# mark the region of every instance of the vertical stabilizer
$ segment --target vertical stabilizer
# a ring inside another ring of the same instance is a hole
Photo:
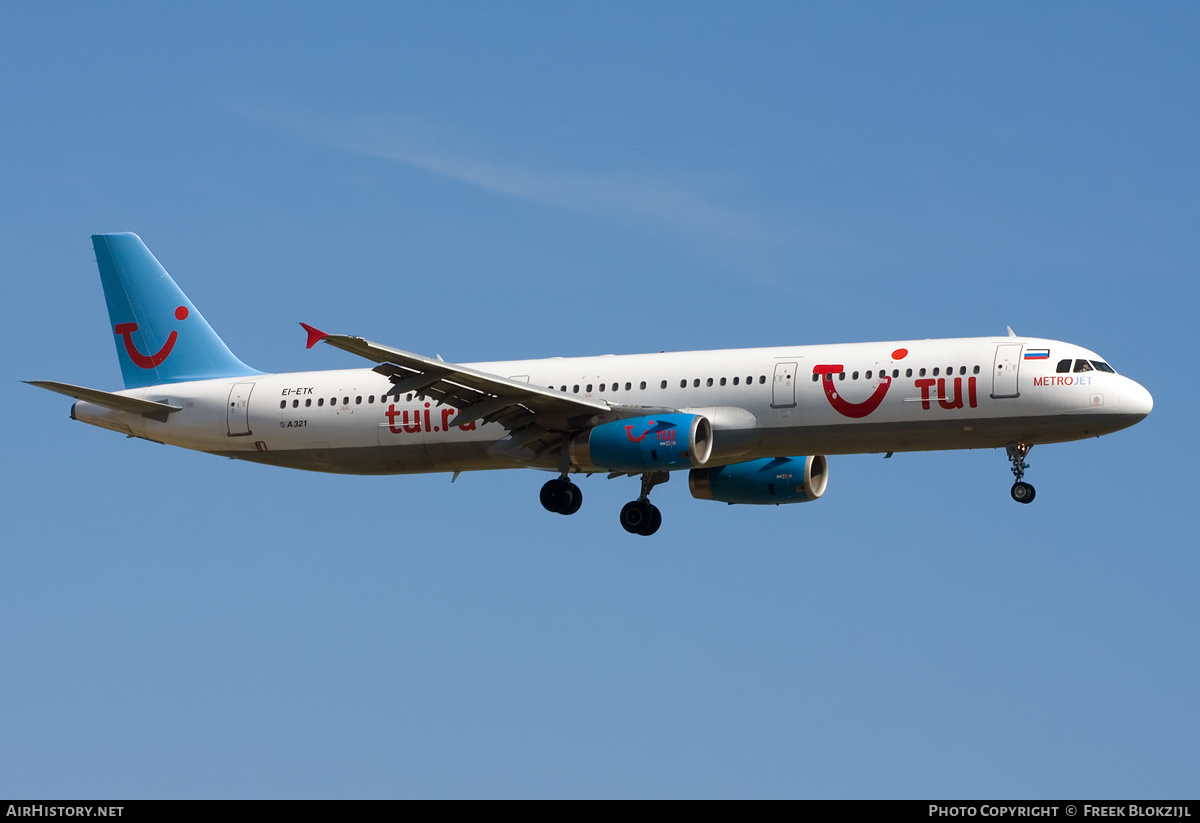
[[[92,239],[126,389],[165,383],[255,375],[260,373],[240,361],[228,348],[137,235],[130,233],[93,235]]]

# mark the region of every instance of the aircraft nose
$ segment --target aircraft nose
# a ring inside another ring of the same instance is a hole
[[[1153,399],[1150,393],[1144,387],[1132,380],[1128,380],[1127,385],[1122,389],[1120,404],[1121,413],[1123,417],[1133,418],[1132,422],[1137,422],[1149,415],[1153,408]]]

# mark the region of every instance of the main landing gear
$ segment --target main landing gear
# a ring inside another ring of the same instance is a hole
[[[620,523],[627,532],[644,536],[650,536],[658,530],[662,522],[661,511],[649,501],[648,496],[653,486],[669,481],[668,472],[647,472],[642,475],[642,488],[639,498],[626,504],[620,512]]]
[[[629,533],[647,536],[654,534],[661,527],[662,519],[661,511],[648,500],[649,494],[653,487],[669,480],[669,472],[646,472],[641,475],[641,493],[638,499],[627,503],[621,510],[620,521],[623,528]],[[564,515],[574,514],[581,508],[583,497],[581,489],[565,475],[546,482],[540,490],[540,502],[547,511]]]
[[[1017,502],[1026,504],[1032,502],[1035,496],[1035,490],[1033,486],[1023,481],[1024,472],[1029,468],[1024,459],[1033,446],[1025,443],[1013,443],[1006,446],[1008,458],[1012,465],[1012,472],[1016,480],[1011,489],[1011,497]]]
[[[540,493],[540,502],[547,511],[564,515],[570,515],[575,513],[581,508],[583,496],[580,488],[565,476],[548,481],[543,486]]]

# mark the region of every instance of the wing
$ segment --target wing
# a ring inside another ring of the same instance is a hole
[[[308,347],[323,342],[378,363],[373,371],[389,377],[396,393],[412,393],[436,399],[438,405],[450,405],[460,411],[448,425],[455,426],[474,421],[500,424],[511,434],[495,448],[526,462],[534,462],[560,448],[564,439],[574,433],[610,420],[652,413],[647,408],[615,405],[602,400],[585,398],[377,344],[355,336],[327,334],[301,322],[308,334]]]

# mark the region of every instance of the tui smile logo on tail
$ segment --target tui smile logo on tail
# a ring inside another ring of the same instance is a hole
[[[159,351],[151,355],[143,355],[137,348],[132,338],[132,334],[138,330],[138,323],[122,323],[114,325],[114,332],[122,336],[126,351],[134,364],[143,369],[153,369],[165,361],[172,351],[178,337],[177,331],[172,330],[166,342]],[[174,313],[176,319],[181,321],[186,319],[189,313],[187,306],[178,306]]]

